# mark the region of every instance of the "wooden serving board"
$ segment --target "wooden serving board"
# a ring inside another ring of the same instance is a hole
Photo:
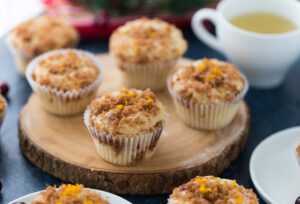
[[[186,182],[196,175],[218,175],[236,159],[246,142],[248,134],[250,118],[247,105],[243,102],[236,117],[231,124],[222,130],[208,132],[195,130],[182,123],[177,117],[169,94],[165,91],[156,94],[167,107],[170,116],[158,145],[158,149],[153,158],[135,166],[118,166],[105,162],[97,153],[90,135],[83,122],[83,115],[72,117],[57,117],[44,111],[40,106],[36,95],[32,95],[20,115],[19,128],[20,143],[23,154],[38,167],[65,182],[81,183],[88,187],[97,188],[119,194],[157,194],[170,193],[174,187]],[[101,55],[100,57],[106,69],[105,77],[100,86],[100,92],[118,90],[122,85],[119,71],[116,67],[113,60],[107,55]]]

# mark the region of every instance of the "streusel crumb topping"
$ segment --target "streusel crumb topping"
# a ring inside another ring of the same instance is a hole
[[[225,179],[221,179],[217,177],[210,176],[200,177],[198,176],[187,183],[182,185],[179,187],[174,189],[173,193],[170,197],[172,201],[171,203],[177,204],[181,203],[190,204],[259,204],[257,197],[254,192],[250,189],[246,189],[242,186],[237,184],[236,181],[232,180]]]
[[[31,200],[31,204],[109,204],[109,202],[105,199],[101,197],[99,193],[93,192],[92,190],[86,189],[81,185],[75,184],[77,185],[66,184],[68,185],[64,184],[57,188],[50,186],[44,191],[40,193],[39,197],[38,197],[32,201]]]
[[[145,63],[159,61],[163,61],[172,60],[182,56],[187,49],[187,43],[183,37],[182,33],[179,29],[172,25],[159,19],[155,19],[141,18],[127,23],[123,26],[119,27],[112,35],[110,39],[110,51],[120,60],[125,62],[134,63]]]
[[[171,89],[176,93],[185,99],[197,103],[206,103],[231,102],[244,90],[245,82],[239,71],[235,67],[235,66],[229,63],[220,61],[213,59],[202,59],[204,60],[199,60],[187,65],[176,71],[176,73],[172,76],[171,81]]]
[[[66,50],[62,52],[55,52],[46,56],[37,62],[37,66],[33,69],[32,76],[33,80],[40,84],[48,87],[57,89],[61,91],[67,91],[80,89],[85,87],[91,84],[96,80],[100,73],[98,66],[92,58],[85,54],[77,52],[72,50]]]
[[[96,128],[99,131],[115,135],[133,135],[137,134],[144,133],[151,131],[158,125],[165,121],[166,117],[166,112],[165,108],[150,89],[144,91],[140,90],[123,88],[119,91],[117,91],[110,93],[106,93],[101,97],[93,101],[88,108],[90,112],[90,124]]]
[[[14,47],[22,51],[28,57],[32,58],[45,52],[51,50],[62,48],[66,48],[73,47],[77,42],[79,37],[76,30],[72,27],[63,21],[59,19],[53,17],[47,16],[41,16],[36,18],[28,20],[22,23],[12,30],[10,34],[11,41]]]

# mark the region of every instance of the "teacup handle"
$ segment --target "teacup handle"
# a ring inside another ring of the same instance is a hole
[[[217,38],[207,31],[202,22],[205,20],[208,20],[212,22],[217,28],[217,14],[215,10],[211,9],[208,9],[204,8],[206,9],[201,9],[196,12],[193,16],[191,21],[191,25],[192,29],[196,36],[206,44],[215,50],[219,52],[223,53],[222,49],[219,42],[218,38]]]

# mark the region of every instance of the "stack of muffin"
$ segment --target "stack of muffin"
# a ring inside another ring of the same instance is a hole
[[[79,114],[84,112],[84,122],[92,137],[98,153],[104,160],[117,165],[132,165],[150,158],[154,153],[168,116],[166,109],[152,91],[162,91],[167,87],[176,108],[177,115],[185,124],[200,130],[214,130],[225,127],[233,120],[248,89],[248,83],[246,79],[232,64],[212,59],[205,59],[193,61],[177,66],[177,62],[187,50],[187,43],[183,36],[181,31],[174,26],[159,19],[142,18],[129,22],[115,30],[110,39],[109,49],[121,72],[125,88],[105,94],[97,98],[97,90],[104,74],[104,68],[99,62],[96,56],[91,53],[71,48],[75,46],[79,40],[77,32],[67,24],[51,17],[42,16],[28,21],[15,28],[8,37],[8,45],[14,56],[21,72],[26,73],[26,77],[35,93],[39,96],[40,105],[47,111],[58,116],[67,116]],[[175,194],[169,203],[183,203],[176,200],[180,194],[175,189]]]

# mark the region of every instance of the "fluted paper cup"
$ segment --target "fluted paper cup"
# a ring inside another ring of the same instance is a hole
[[[17,69],[20,74],[24,76],[25,74],[26,68],[29,62],[31,61],[32,57],[24,52],[19,50],[12,45],[11,40],[9,36],[7,36],[5,40],[7,47],[14,59],[16,64]]]
[[[168,76],[175,67],[178,60],[174,59],[175,60],[171,60],[162,62],[156,62],[141,64],[127,63],[122,61],[116,60],[119,68],[121,69],[123,80],[126,86],[131,88],[144,89],[150,88],[155,91],[161,90],[165,88],[166,86],[166,81]]]
[[[74,49],[61,49],[48,52],[43,54],[31,61],[26,70],[26,77],[34,92],[38,95],[40,104],[44,109],[50,113],[57,115],[64,116],[75,115],[81,113],[83,113],[89,103],[93,99],[97,96],[97,91],[104,74],[104,70],[98,59],[94,55],[90,53],[85,51],[81,51]],[[83,88],[76,90],[72,90],[64,92],[54,88],[50,88],[44,85],[40,85],[32,79],[32,74],[33,70],[38,62],[42,59],[54,53],[58,53],[68,51],[66,50],[71,50],[77,53],[86,55],[90,57],[97,65],[100,71],[100,73],[96,80],[91,84]]]
[[[214,130],[222,128],[228,125],[233,119],[236,115],[239,109],[241,104],[244,97],[247,92],[249,86],[246,78],[243,74],[244,84],[244,88],[238,96],[231,102],[222,102],[218,103],[202,104],[194,103],[190,101],[183,98],[173,91],[171,85],[171,76],[168,77],[168,89],[173,99],[173,100],[177,114],[182,121],[186,124],[194,128],[204,130]]]
[[[94,142],[97,151],[100,156],[105,160],[110,163],[124,166],[133,165],[137,163],[148,159],[152,157],[155,152],[157,147],[157,143],[161,135],[163,127],[163,124],[155,128],[154,130],[147,133],[134,135],[113,135],[102,132],[97,131],[96,128],[91,125],[89,120],[90,116],[89,110],[86,110],[84,117],[84,122],[90,133]]]

